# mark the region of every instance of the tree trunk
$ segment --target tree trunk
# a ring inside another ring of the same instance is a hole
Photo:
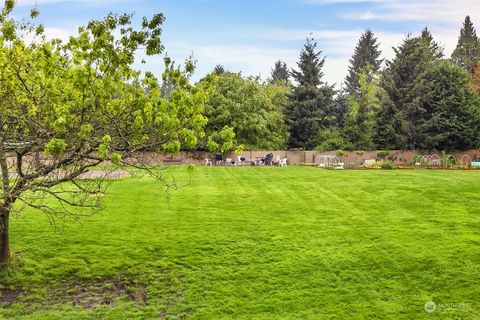
[[[3,141],[0,141],[0,171],[2,183],[1,185],[0,194],[3,199],[0,199],[0,268],[6,265],[10,261],[9,238],[9,217],[11,209],[12,202],[10,197],[10,188],[9,173],[7,161],[5,152],[2,147],[3,145]]]
[[[9,238],[9,210],[0,207],[0,267],[4,266],[9,263],[11,256],[10,257]]]

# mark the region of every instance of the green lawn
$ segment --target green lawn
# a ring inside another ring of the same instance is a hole
[[[182,166],[169,169],[179,181],[191,180],[191,184],[177,191],[167,191],[150,178],[129,178],[113,183],[105,200],[105,208],[99,215],[61,224],[62,233],[54,233],[43,215],[29,210],[12,221],[12,250],[16,255],[15,263],[2,277],[5,304],[0,308],[0,318],[13,319],[335,319],[480,319],[480,171],[329,171],[308,167],[198,167],[192,176]],[[437,304],[436,312],[426,313],[424,303],[432,300]]]

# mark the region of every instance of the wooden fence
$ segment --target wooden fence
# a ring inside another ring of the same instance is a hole
[[[239,154],[232,152],[224,154],[224,158],[230,158],[235,160],[240,156],[244,157],[248,163],[259,157],[265,156],[269,153],[273,153],[273,159],[282,158],[287,158],[290,165],[309,164],[314,164],[317,158],[323,155],[336,155],[335,151],[328,152],[308,151],[294,151],[279,150],[275,151],[245,151]],[[183,151],[176,154],[150,153],[143,154],[142,158],[150,163],[159,163],[174,164],[179,163],[200,165],[205,163],[205,159],[213,158],[214,154],[202,151]],[[344,162],[349,163],[359,163],[371,159],[380,159],[377,155],[380,151],[364,151],[360,153],[354,151],[350,152],[346,152],[343,158]],[[430,154],[425,152],[394,150],[390,150],[388,157],[398,164],[411,164],[416,154]],[[464,155],[468,155],[471,159],[480,158],[480,150],[463,151],[453,152],[452,154],[459,162]],[[441,157],[441,153],[436,153]]]

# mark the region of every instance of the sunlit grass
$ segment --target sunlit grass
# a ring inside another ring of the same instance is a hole
[[[170,169],[179,183],[190,183],[177,191],[169,191],[152,179],[135,177],[114,182],[105,198],[102,214],[61,224],[62,233],[53,233],[45,217],[29,210],[11,222],[12,251],[17,254],[14,264],[2,280],[3,285],[19,295],[18,302],[4,305],[0,316],[9,319],[343,319],[478,319],[480,315],[480,171],[328,171],[307,167],[198,167],[193,175],[182,166]],[[433,300],[438,307],[434,313],[425,313],[424,304]]]

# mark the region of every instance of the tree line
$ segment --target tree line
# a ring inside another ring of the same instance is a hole
[[[428,29],[424,28],[419,36],[408,35],[395,50],[393,59],[385,61],[379,48],[379,43],[372,30],[366,30],[359,39],[349,65],[348,73],[340,91],[325,82],[323,70],[325,59],[313,38],[309,37],[300,53],[296,68],[290,69],[281,59],[275,63],[268,81],[262,81],[257,77],[244,77],[240,74],[227,71],[220,65],[211,73],[216,75],[214,92],[206,104],[205,115],[208,119],[207,130],[214,132],[227,126],[234,131],[234,145],[249,149],[317,149],[322,151],[342,149],[347,150],[389,149],[428,150],[461,150],[480,147],[479,133],[480,125],[480,42],[471,19],[467,16],[461,29],[457,46],[450,58],[446,57],[441,46],[436,42]],[[210,149],[222,149],[211,140]]]

